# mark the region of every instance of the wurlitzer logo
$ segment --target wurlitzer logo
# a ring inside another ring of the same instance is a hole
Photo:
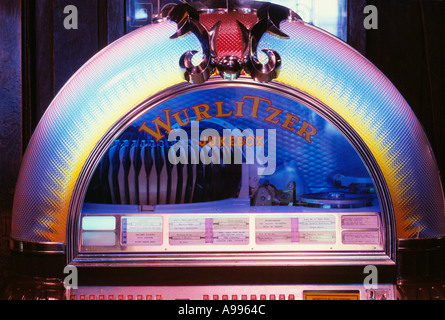
[[[192,121],[191,125],[190,138],[187,131],[183,129],[176,129],[169,132],[168,141],[177,141],[170,148],[168,154],[168,158],[171,164],[197,164],[201,163],[206,165],[211,164],[258,164],[257,175],[270,175],[274,173],[276,168],[276,129],[267,129],[267,144],[265,141],[264,129],[256,129],[255,132],[251,129],[245,129],[242,131],[239,129],[223,129],[223,136],[216,129],[205,129],[199,134],[199,122]]]
[[[258,164],[258,175],[270,175],[275,172],[276,160],[276,129],[257,129],[245,128],[241,131],[240,129],[224,129],[222,134],[215,129],[208,128],[199,133],[199,121],[220,121],[226,119],[229,124],[233,118],[235,123],[243,119],[252,119],[259,122],[263,121],[267,127],[274,126],[293,134],[296,139],[301,139],[310,144],[317,133],[317,128],[300,116],[273,105],[272,100],[252,95],[243,95],[242,99],[233,102],[221,101],[215,101],[211,104],[203,103],[183,108],[175,112],[168,108],[162,110],[163,116],[156,117],[150,122],[144,121],[139,128],[139,132],[145,132],[156,142],[165,138],[166,133],[170,142],[177,142],[170,148],[169,159],[172,164],[196,164],[200,163],[209,164]],[[180,128],[191,126],[189,133],[184,129],[174,129],[175,125]]]

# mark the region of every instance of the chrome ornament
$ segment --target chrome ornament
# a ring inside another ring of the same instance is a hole
[[[209,32],[199,21],[199,12],[189,4],[181,4],[173,7],[167,17],[178,24],[178,31],[170,38],[172,39],[192,33],[197,37],[201,45],[202,59],[199,64],[193,64],[193,56],[199,52],[192,49],[184,53],[179,62],[180,67],[185,70],[184,79],[193,84],[199,84],[205,82],[217,70],[223,79],[236,80],[243,71],[248,74],[255,80],[262,83],[267,83],[278,77],[279,72],[282,62],[280,55],[272,49],[264,49],[260,50],[267,56],[267,62],[262,63],[258,57],[258,45],[262,37],[266,33],[286,39],[290,38],[279,29],[280,22],[286,19],[296,20],[301,19],[298,15],[289,9],[281,6],[268,3],[264,3],[257,10],[257,21],[249,31],[241,22],[237,21],[238,28],[241,32],[242,42],[242,56],[228,55],[218,59],[216,41],[221,22],[217,22]]]
[[[202,54],[203,56],[201,61],[197,66],[193,62],[193,56],[199,51],[193,50],[189,50],[182,55],[179,62],[181,68],[185,69],[184,77],[189,83],[198,84],[205,82],[215,70],[211,62],[210,38],[213,32],[207,32],[206,28],[199,23],[199,13],[194,8],[187,4],[181,4],[172,8],[169,14],[171,20],[177,23],[178,29],[176,33],[169,38],[174,39],[185,35],[192,32],[198,39],[202,48]]]

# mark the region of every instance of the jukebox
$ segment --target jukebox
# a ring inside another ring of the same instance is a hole
[[[445,220],[443,191],[436,162],[422,127],[400,93],[376,67],[341,40],[305,22],[293,11],[271,3],[238,1],[200,1],[166,8],[155,23],[127,34],[94,56],[67,82],[50,105],[34,133],[23,160],[15,194],[11,240],[18,271],[40,278],[47,291],[61,289],[61,299],[361,299],[399,299],[416,297],[403,281],[420,278],[443,279]],[[444,298],[443,287],[435,288],[435,297]],[[69,284],[64,271],[71,270]]]

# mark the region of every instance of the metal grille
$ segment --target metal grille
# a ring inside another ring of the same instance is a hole
[[[233,55],[238,57],[242,57],[242,37],[237,22],[238,21],[242,22],[245,27],[249,29],[257,22],[257,18],[255,13],[251,13],[239,11],[226,13],[222,11],[218,12],[203,14],[199,17],[201,22],[209,31],[219,20],[221,22],[218,34],[217,42],[218,58]]]

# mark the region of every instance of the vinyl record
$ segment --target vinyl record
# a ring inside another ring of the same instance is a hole
[[[375,197],[371,195],[358,195],[349,193],[339,192],[328,192],[307,194],[300,196],[300,204],[307,207],[326,208],[359,208],[368,206],[372,206],[372,203]]]

